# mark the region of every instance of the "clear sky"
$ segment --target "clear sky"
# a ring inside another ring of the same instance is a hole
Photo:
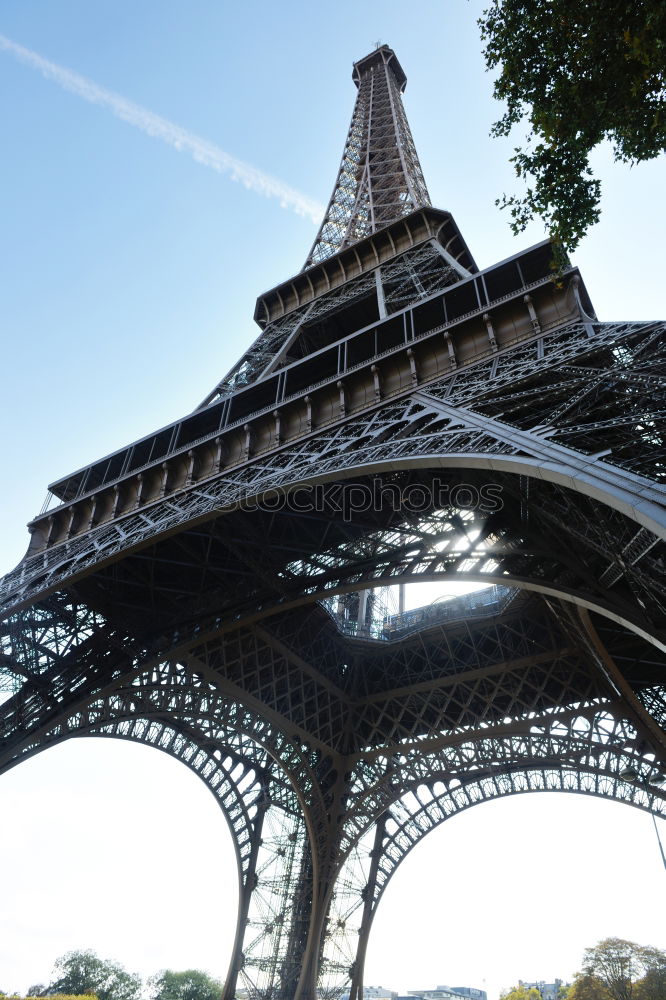
[[[543,238],[538,225],[516,240],[493,201],[514,184],[508,159],[513,143],[487,137],[499,112],[483,67],[476,19],[483,5],[475,0],[316,4],[252,2],[242,6],[221,0],[3,0],[0,12],[0,111],[3,137],[0,250],[3,418],[0,571],[14,566],[28,545],[24,524],[40,508],[48,482],[196,407],[255,335],[252,316],[256,295],[300,269],[317,230],[307,200],[326,203],[336,174],[355,95],[350,66],[380,40],[394,47],[408,76],[405,104],[434,205],[452,211],[481,267]],[[147,976],[160,968],[200,967],[224,976],[235,909],[235,871],[228,834],[212,796],[185,768],[155,751],[102,740],[83,740],[57,748],[0,777],[0,989],[19,990],[48,979],[54,959],[68,949],[90,947]],[[571,977],[586,946],[615,934],[666,948],[665,879],[650,818],[625,806],[574,797],[532,795],[474,808],[431,834],[398,871],[378,914],[367,960],[367,982],[405,989],[441,984],[486,986],[491,996],[517,979]],[[603,179],[603,217],[575,256],[602,319],[663,318],[664,158],[633,169],[613,164],[608,149],[593,157]]]

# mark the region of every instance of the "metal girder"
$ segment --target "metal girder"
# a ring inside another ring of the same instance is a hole
[[[200,408],[216,403],[232,394],[235,390],[267,376],[294,359],[306,356],[317,341],[317,333],[325,321],[330,321],[352,304],[379,295],[383,304],[378,315],[390,315],[410,304],[460,281],[460,271],[470,273],[435,240],[427,240],[414,249],[397,255],[363,274],[321,294],[310,303],[293,309],[267,325],[251,346],[204,400]]]
[[[386,473],[416,467],[483,469],[499,477],[503,471],[523,475],[534,482],[533,495],[549,479],[599,501],[600,523],[607,505],[658,534],[664,519],[664,487],[659,478],[659,464],[656,481],[634,471],[628,458],[616,466],[594,454],[551,443],[548,436],[482,413],[487,386],[483,370],[472,377],[462,372],[453,385],[447,380],[397,400],[378,404],[361,418],[336,420],[330,428],[307,435],[299,445],[278,450],[270,461],[251,459],[235,473],[187,489],[163,502],[99,527],[26,561],[5,578],[0,589],[9,608],[17,601],[25,602],[83,574],[165,534],[233,510],[239,503],[246,508],[262,504],[261,498],[274,491],[293,491],[300,485],[347,479],[358,472]],[[580,330],[566,329],[550,371],[565,370],[577,337],[580,351],[590,352],[588,339],[580,340]],[[503,398],[509,375],[520,381],[520,367],[526,351],[518,348],[517,357],[499,369],[492,407],[500,409]],[[644,339],[654,348],[658,332],[651,323],[630,331],[638,353]],[[662,447],[656,433],[637,450],[657,461]],[[546,404],[550,388],[540,372],[538,378],[540,408]],[[599,348],[609,346],[608,333],[627,334],[627,329],[602,329]],[[582,510],[582,520],[592,532],[597,520]],[[478,390],[478,410],[463,405]],[[614,544],[605,544],[609,560],[617,563]]]

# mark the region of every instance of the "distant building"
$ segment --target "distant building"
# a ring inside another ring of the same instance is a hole
[[[363,988],[363,1000],[398,1000],[398,996],[397,992],[381,986],[369,986]],[[349,1000],[349,993],[344,993],[340,1000]]]
[[[467,1000],[487,1000],[487,992],[476,988],[456,986],[452,988],[453,992],[459,995],[459,996],[467,998]]]
[[[552,983],[547,983],[543,981],[531,982],[527,982],[519,981],[519,985],[527,990],[532,989],[538,990],[541,996],[542,1000],[558,1000],[560,990],[563,984],[561,980],[557,979]]]
[[[424,990],[408,991],[409,996],[419,998],[419,1000],[460,1000],[459,995],[447,987],[438,987],[431,990]]]
[[[423,990],[409,991],[409,996],[419,998],[419,1000],[487,1000],[487,994],[485,991],[469,987],[456,987],[452,988],[442,985],[438,985],[435,989],[429,990]]]

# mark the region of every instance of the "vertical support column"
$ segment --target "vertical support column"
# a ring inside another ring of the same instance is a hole
[[[377,365],[372,364],[371,369],[370,368],[373,379],[373,383],[374,397],[376,402],[379,402],[381,399],[381,385],[379,371]]]
[[[450,335],[448,331],[444,331],[444,338],[448,353],[450,366],[453,371],[457,368],[457,361],[454,346]]]
[[[523,296],[523,300],[527,306],[533,329],[535,334],[541,333],[541,327],[536,312],[531,295],[527,294]]]
[[[114,519],[118,510],[120,494],[120,487],[117,483],[113,489],[113,498],[111,510],[110,519]]]
[[[233,1000],[233,989],[243,988],[256,1000],[294,1000],[298,997],[309,998],[313,990],[303,992],[301,980],[305,979],[306,985],[315,981],[318,955],[313,927],[318,911],[314,899],[315,868],[306,820],[295,795],[280,783],[276,788],[269,784],[264,817],[254,833],[252,862],[242,890],[230,979],[221,1000]]]
[[[359,592],[359,600],[357,620],[357,631],[360,635],[366,630],[366,622],[367,604],[369,591],[365,589]]]
[[[490,314],[486,312],[483,317],[486,326],[490,347],[493,352],[497,352],[498,347],[494,330]]]
[[[217,437],[214,442],[215,446],[212,471],[214,475],[218,474],[220,470],[223,456],[223,446],[221,438]]]
[[[245,933],[252,894],[257,884],[256,868],[264,817],[269,804],[265,789],[260,799],[257,803],[257,812],[253,834],[251,855],[244,881],[240,888],[238,915],[232,955],[228,973],[222,995],[221,1000],[235,1000],[238,976],[243,964],[243,958],[242,947]]]
[[[344,384],[342,380],[337,380],[336,386],[339,392],[339,417],[344,418],[347,414],[345,388]]]
[[[159,499],[163,499],[166,494],[169,470],[169,465],[166,461],[161,463],[160,483],[159,494],[158,493]]]
[[[310,850],[305,850],[304,859],[310,866],[303,865],[301,873],[301,896],[295,897],[294,912],[302,905],[301,939],[295,939],[303,949],[295,957],[300,973],[295,990],[287,991],[279,1000],[319,1000],[320,996],[338,995],[337,986],[329,981],[331,973],[336,976],[338,970],[323,958],[331,935],[331,905],[339,876],[340,838],[350,792],[351,773],[346,760],[323,757],[317,767],[317,779],[324,807],[316,823],[317,832],[310,842]],[[348,982],[348,962],[343,976]]]
[[[407,351],[407,356],[409,361],[410,369],[410,375],[412,386],[417,387],[418,385],[418,373],[415,359],[413,350],[409,347]]]
[[[317,1000],[314,991],[316,982],[318,958],[318,937],[312,926],[315,915],[315,900],[317,896],[317,888],[314,884],[312,854],[307,842],[304,846],[296,889],[291,901],[291,926],[289,943],[282,967],[279,1000]]]
[[[95,516],[97,503],[97,495],[93,496],[90,504],[89,515],[87,521],[86,529],[89,530],[92,528]]]
[[[188,487],[192,485],[194,477],[195,455],[194,450],[190,449],[188,453],[187,469],[185,482],[185,486]]]
[[[384,813],[377,821],[376,825],[374,842],[371,854],[371,865],[368,877],[368,881],[364,889],[364,901],[357,954],[353,967],[349,1000],[363,1000],[363,980],[364,966],[370,929],[374,913],[374,896],[385,831],[385,827],[388,814]]]
[[[380,319],[385,319],[387,316],[387,312],[381,274],[381,270],[379,267],[375,269],[375,276],[377,295],[378,310]]]

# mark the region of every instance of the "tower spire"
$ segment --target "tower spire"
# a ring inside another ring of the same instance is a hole
[[[405,88],[407,78],[393,50],[382,44],[354,65],[352,77],[359,90],[335,186],[321,226],[304,267],[315,264],[420,207],[429,206],[431,203],[402,102],[401,95]]]

